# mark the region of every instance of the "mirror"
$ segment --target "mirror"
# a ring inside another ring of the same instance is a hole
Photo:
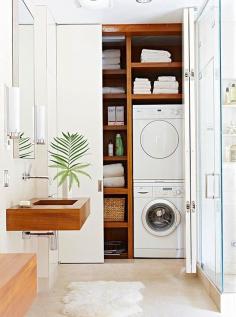
[[[35,157],[35,102],[35,83],[34,60],[34,19],[33,15],[23,0],[14,0],[13,11],[13,86],[17,86],[20,87],[20,129],[21,133],[19,139],[14,140],[14,158],[29,159],[34,159]]]

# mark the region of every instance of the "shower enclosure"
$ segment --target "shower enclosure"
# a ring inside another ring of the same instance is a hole
[[[197,82],[197,180],[198,230],[199,241],[198,250],[198,261],[203,271],[208,278],[218,289],[221,293],[236,292],[236,4],[235,0],[209,0],[196,21]]]

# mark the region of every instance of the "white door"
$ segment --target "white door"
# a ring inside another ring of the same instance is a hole
[[[185,139],[184,137],[185,145],[185,198],[186,220],[186,273],[196,273],[196,268],[197,240],[196,233],[196,161],[195,126],[196,122],[195,109],[195,89],[194,72],[195,60],[194,53],[195,49],[194,40],[194,8],[184,9],[184,21],[183,26],[184,30],[184,87],[185,131]]]
[[[101,189],[102,185],[99,181],[103,178],[103,168],[102,101],[102,30],[100,25],[62,25],[57,27],[57,131],[59,135],[62,132],[78,132],[84,135],[89,141],[89,154],[86,159],[91,165],[88,171],[92,178],[92,180],[85,177],[81,178],[81,188],[73,187],[73,197],[89,197],[91,201],[91,207],[90,214],[81,231],[67,231],[59,232],[59,259],[61,263],[98,263],[104,261],[103,222],[103,194]]]

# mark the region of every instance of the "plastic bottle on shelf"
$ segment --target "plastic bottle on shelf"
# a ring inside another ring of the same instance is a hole
[[[225,162],[230,162],[231,160],[231,147],[229,146],[225,146]]]
[[[108,156],[112,157],[114,154],[114,147],[112,142],[110,139],[108,146]]]
[[[116,156],[123,156],[124,154],[124,148],[122,138],[120,134],[118,134],[120,133],[116,134]]]
[[[233,85],[231,86],[229,92],[230,90],[230,102],[236,102],[236,85],[235,84],[231,84]]]
[[[236,145],[232,145],[230,148],[230,161],[232,162],[236,162]]]
[[[225,94],[225,103],[226,105],[231,103],[230,92],[229,88],[227,86]]]

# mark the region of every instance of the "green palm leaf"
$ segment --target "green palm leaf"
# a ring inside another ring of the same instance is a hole
[[[19,139],[19,158],[24,159],[28,158],[32,158],[33,148],[33,144],[31,142],[29,137],[24,137],[24,133],[21,133]]]
[[[91,179],[91,177],[84,169],[91,165],[89,163],[85,163],[80,161],[84,156],[88,154],[89,148],[89,144],[87,139],[82,135],[78,133],[64,133],[63,131],[61,137],[55,137],[53,141],[50,145],[52,149],[49,151],[50,157],[50,161],[52,164],[48,167],[59,169],[53,180],[59,179],[59,185],[60,187],[68,178],[69,182],[69,188],[70,190],[75,183],[79,188],[80,184],[79,176],[83,175]]]

